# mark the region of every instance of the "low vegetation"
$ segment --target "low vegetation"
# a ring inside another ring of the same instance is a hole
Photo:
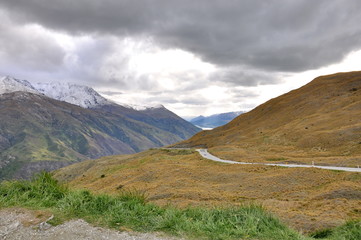
[[[129,192],[122,192],[118,196],[100,195],[95,195],[85,190],[71,190],[64,185],[60,184],[48,173],[38,174],[32,181],[9,181],[0,183],[0,207],[23,207],[35,209],[47,209],[55,213],[56,217],[51,221],[54,225],[71,218],[82,218],[97,225],[106,226],[122,230],[129,229],[136,231],[147,232],[161,231],[173,235],[197,239],[294,239],[310,239],[288,228],[277,219],[260,207],[256,206],[246,206],[234,208],[220,208],[216,209],[198,208],[189,208],[179,209],[171,206],[161,207],[146,202],[144,194]],[[361,239],[361,227],[360,222],[353,221],[333,230],[329,230],[323,235],[319,233],[314,236],[325,236],[329,239]]]

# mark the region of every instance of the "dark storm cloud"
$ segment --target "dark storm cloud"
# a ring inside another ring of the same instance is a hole
[[[361,21],[361,1],[355,0],[344,1],[340,0],[320,0],[316,1],[302,0],[295,1],[283,0],[245,0],[241,1],[231,0],[224,1],[204,0],[184,0],[180,1],[164,0],[106,0],[102,1],[92,0],[13,0],[0,2],[1,6],[7,9],[16,20],[23,23],[35,22],[47,27],[77,34],[84,34],[152,37],[157,43],[164,47],[175,48],[181,48],[196,54],[206,61],[225,67],[241,65],[263,70],[280,71],[300,71],[316,68],[339,61],[348,53],[361,47],[361,29],[358,25]]]
[[[36,26],[14,26],[9,20],[5,13],[0,10],[0,56],[1,68],[9,68],[15,65],[22,66],[23,71],[35,69],[40,69],[43,71],[53,71],[60,65],[62,65],[65,54],[63,50],[54,40],[51,36],[46,34],[46,31],[40,34],[41,30]]]

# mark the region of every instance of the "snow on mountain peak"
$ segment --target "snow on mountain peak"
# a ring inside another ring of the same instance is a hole
[[[67,102],[85,108],[94,108],[102,105],[111,104],[111,102],[103,97],[99,94],[93,89],[89,87],[83,85],[79,85],[71,83],[66,83],[53,82],[49,83],[38,83],[32,84],[38,91],[51,98],[58,100]]]
[[[164,106],[160,104],[150,105],[145,106],[130,104],[119,104],[122,105],[124,107],[132,109],[139,111],[144,111],[150,109],[164,108]]]
[[[0,77],[0,94],[8,93],[12,92],[21,91],[29,92],[37,94],[41,94],[31,85],[31,83],[25,80],[21,80],[13,78],[9,76],[3,76],[5,77]]]
[[[48,82],[50,83],[31,83],[25,80],[21,80],[17,79],[7,76],[4,77],[0,77],[0,94],[13,92],[20,91],[34,93],[40,95],[44,95],[51,98],[61,101],[67,102],[84,108],[94,108],[99,107],[103,105],[108,105],[115,103],[103,97],[97,92],[92,88],[87,86],[70,83]],[[155,105],[145,106],[134,105],[124,104],[119,104],[125,107],[133,109],[139,111],[144,111],[150,109],[164,108],[164,106],[159,104]]]

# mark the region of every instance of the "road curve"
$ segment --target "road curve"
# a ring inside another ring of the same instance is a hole
[[[334,166],[328,166],[308,165],[288,164],[267,163],[256,163],[240,162],[228,160],[221,159],[211,154],[206,150],[208,149],[196,149],[197,153],[198,151],[202,157],[210,160],[224,163],[233,164],[258,164],[270,166],[290,167],[291,168],[299,167],[306,168],[317,168],[331,170],[335,170],[351,172],[357,172],[361,173],[361,168],[340,167]]]

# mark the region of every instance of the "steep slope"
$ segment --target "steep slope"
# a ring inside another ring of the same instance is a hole
[[[237,111],[239,112],[231,112],[216,114],[208,116],[201,116],[194,118],[189,121],[190,122],[195,125],[202,128],[215,128],[226,124],[233,120],[236,117],[243,113],[245,113],[241,111]]]
[[[210,131],[206,131],[199,133],[190,139],[177,146],[201,146],[211,148],[211,152],[215,153],[223,158],[235,160],[279,160],[310,157],[351,156],[361,155],[361,72],[350,72],[318,77],[308,84],[298,89],[271,100],[261,105],[249,112],[241,115],[228,124]],[[360,160],[354,159],[353,164],[361,164]]]
[[[14,92],[0,95],[0,177],[28,177],[34,172],[44,168],[50,170],[66,165],[72,162],[109,155],[134,153],[147,149],[172,144],[185,138],[140,121],[127,117],[123,112],[113,113],[102,108],[94,109],[88,109],[64,102],[52,99],[42,95],[25,92]],[[119,110],[121,106],[113,105],[107,105],[111,108]],[[191,128],[185,135],[190,137]]]

